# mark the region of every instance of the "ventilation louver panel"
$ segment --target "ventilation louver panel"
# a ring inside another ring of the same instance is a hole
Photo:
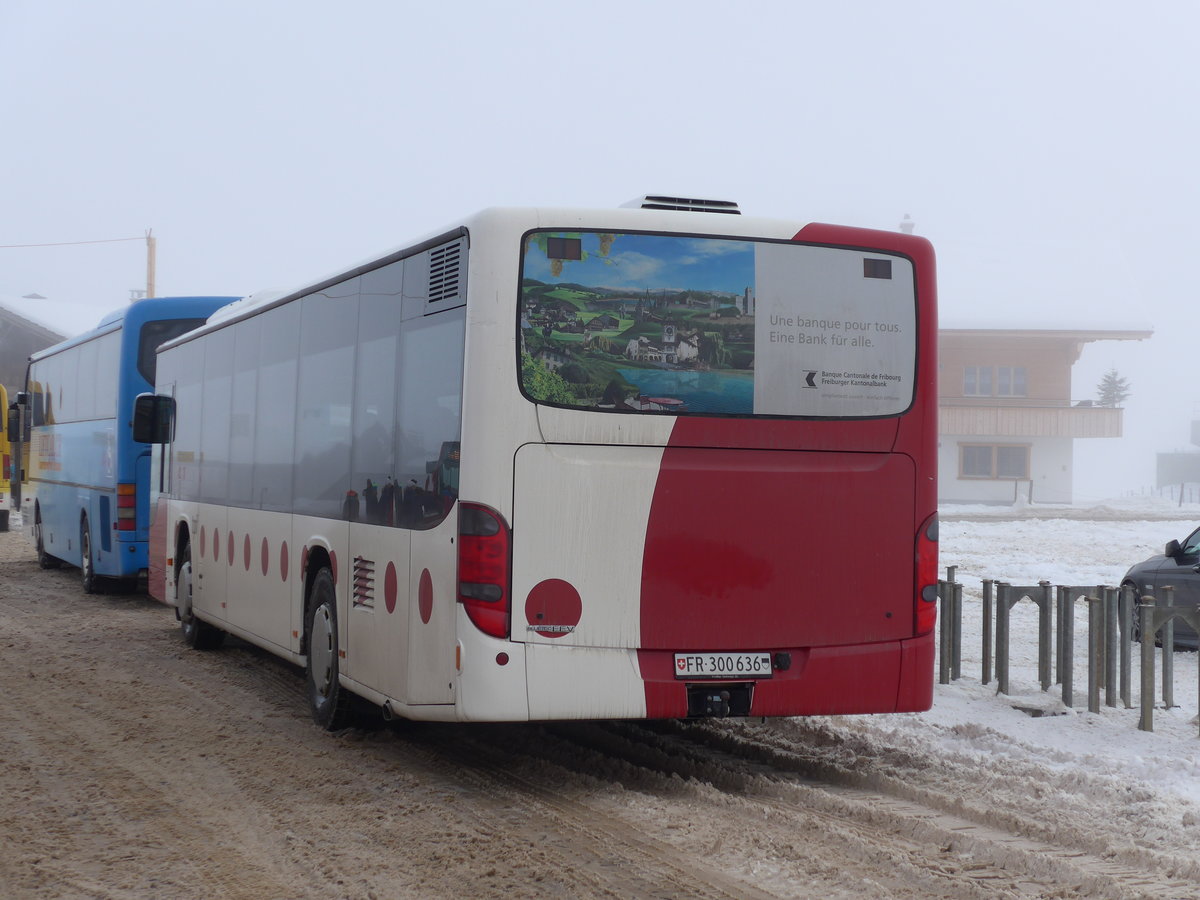
[[[430,256],[428,302],[432,304],[460,298],[461,265],[462,257],[462,242],[457,242],[432,249]]]
[[[373,608],[375,604],[375,561],[356,556],[353,561],[353,602],[354,606]]]
[[[635,208],[680,211],[691,211],[740,215],[740,210],[736,202],[730,201],[675,197],[662,195],[643,195],[623,205],[628,208]]]

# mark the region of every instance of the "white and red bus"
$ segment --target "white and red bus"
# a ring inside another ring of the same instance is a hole
[[[161,349],[156,396],[142,397],[138,423],[165,441],[156,472],[165,575],[154,591],[175,607],[188,643],[213,647],[229,632],[306,667],[313,718],[328,729],[345,723],[351,692],[379,706],[387,718],[474,721],[878,713],[927,709],[932,696],[936,586],[936,329],[934,257],[928,242],[914,235],[745,217],[731,203],[649,197],[617,210],[492,209],[439,234],[284,294],[243,300]]]

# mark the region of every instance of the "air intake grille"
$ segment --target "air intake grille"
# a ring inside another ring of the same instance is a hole
[[[736,202],[729,201],[674,197],[659,195],[645,195],[624,204],[625,207],[664,210],[706,212],[739,215],[740,211]]]
[[[361,557],[354,557],[353,584],[353,605],[373,608],[375,599],[375,562]]]
[[[433,249],[430,254],[428,303],[435,303],[459,297],[462,242],[457,242]]]

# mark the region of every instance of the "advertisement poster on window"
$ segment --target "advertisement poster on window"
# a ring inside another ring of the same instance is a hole
[[[902,258],[851,250],[786,243],[685,236],[580,232],[537,232],[527,238],[521,277],[521,389],[535,401],[618,412],[833,417],[877,417],[902,414],[911,404],[915,363],[915,305],[911,264]]]

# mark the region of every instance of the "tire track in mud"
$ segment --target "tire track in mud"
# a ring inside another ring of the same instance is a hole
[[[1010,816],[1007,831],[996,827],[991,815],[946,802],[942,794],[899,782],[896,776],[858,776],[788,739],[773,746],[740,735],[741,723],[657,723],[615,723],[579,728],[552,726],[547,729],[577,745],[602,748],[602,752],[665,776],[695,779],[754,808],[766,805],[785,821],[820,819],[843,846],[855,842],[865,858],[881,865],[890,863],[916,880],[928,878],[930,890],[948,889],[947,896],[1030,897],[1182,898],[1200,896],[1200,881],[1194,861],[1183,856],[1101,843],[1076,834],[1077,842],[1065,844],[1040,838],[1036,825],[1027,828]],[[766,725],[752,729],[756,736],[775,730]]]
[[[0,749],[10,776],[1,775],[0,826],[9,854],[0,861],[0,895],[16,897],[286,897],[618,896],[726,898],[839,897],[945,898],[1042,897],[1170,898],[1200,896],[1200,865],[1176,851],[1119,840],[1120,822],[1091,824],[1069,815],[1058,821],[1017,797],[1047,772],[1003,763],[1016,784],[991,807],[972,791],[970,766],[942,766],[891,743],[860,744],[817,720],[469,726],[423,724],[322,734],[309,723],[302,675],[295,667],[232,639],[224,650],[198,654],[180,644],[170,611],[141,596],[82,596],[73,570],[42,572],[31,559],[14,560],[0,536],[0,683],[7,685],[9,706],[0,710]],[[1050,785],[1064,799],[1070,784]]]
[[[647,897],[695,896],[709,900],[760,896],[734,879],[691,877],[688,855],[668,851],[663,861],[643,851],[646,835],[575,804],[573,799],[533,793],[447,761],[393,729],[353,729],[330,736],[310,724],[300,670],[233,639],[219,652],[195,653],[180,643],[169,611],[143,597],[84,596],[71,572],[40,572],[34,563],[12,565],[0,555],[0,645],[9,649],[0,661],[0,683],[20,686],[0,716],[0,742],[7,764],[0,789],[0,831],[7,851],[0,863],[0,896],[7,898],[260,898],[520,896]]]
[[[102,596],[78,599],[79,606],[64,615],[48,603],[38,615],[29,615],[9,600],[0,603],[6,645],[20,645],[22,652],[0,657],[0,681],[22,678],[37,682],[37,702],[23,706],[18,721],[7,724],[0,739],[8,765],[21,767],[30,786],[11,808],[26,822],[20,845],[8,844],[23,864],[10,875],[10,888],[34,896],[66,895],[108,897],[189,896],[201,883],[209,895],[239,900],[286,894],[296,886],[278,879],[258,860],[241,854],[227,839],[238,824],[228,820],[210,826],[199,808],[213,802],[212,786],[229,781],[217,763],[193,756],[186,762],[170,757],[170,742],[150,746],[137,736],[151,726],[141,711],[155,691],[155,671],[131,665],[128,652],[109,659],[93,649],[117,640],[132,646],[147,623],[146,601],[117,601]],[[79,830],[88,832],[88,851],[80,852]],[[199,779],[207,786],[204,792],[189,790]],[[138,868],[127,865],[134,854],[143,862]]]
[[[441,763],[452,765],[459,779],[498,799],[517,795],[542,807],[553,822],[557,849],[585,870],[605,873],[605,890],[619,896],[658,898],[694,897],[700,900],[769,900],[780,896],[712,868],[693,852],[685,853],[653,836],[650,832],[575,796],[579,790],[565,790],[528,773],[522,751],[499,747],[487,738],[508,733],[508,728],[409,725],[406,730],[409,741],[423,747]]]

